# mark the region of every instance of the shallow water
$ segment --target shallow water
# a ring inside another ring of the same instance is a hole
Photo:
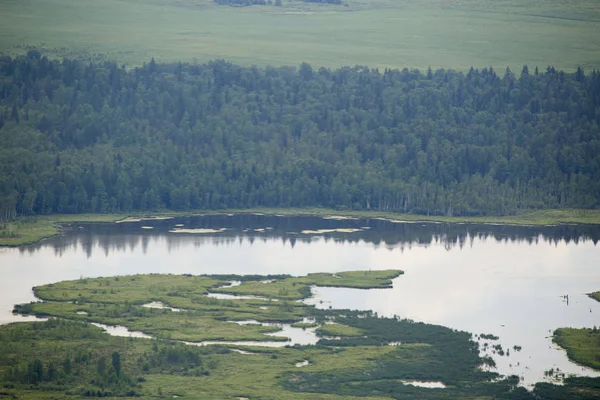
[[[182,309],[170,307],[161,302],[155,301],[145,304],[143,304],[142,307],[158,309],[168,309],[174,312],[180,312],[181,310]],[[83,313],[86,314],[88,313]]]
[[[268,326],[275,326],[281,328],[278,332],[266,333],[267,336],[285,337],[289,340],[281,345],[313,345],[317,343],[319,339],[315,332],[318,327],[308,328],[302,328],[292,327],[291,324],[273,323],[266,323],[253,320],[246,320],[242,321],[228,321],[241,325],[251,325],[249,324]]]
[[[433,381],[402,381],[404,384],[409,385],[425,388],[432,388],[430,389],[439,388],[443,388],[447,387],[441,382]]]
[[[304,361],[296,363],[295,365],[298,369],[299,368],[306,366],[310,364],[309,360],[304,360]]]
[[[521,227],[457,224],[404,223],[400,221],[278,217],[257,215],[235,216],[220,215],[207,217],[136,221],[118,224],[87,224],[75,227],[64,235],[35,245],[14,249],[0,249],[0,323],[33,319],[11,314],[13,304],[34,301],[32,286],[69,279],[142,273],[241,274],[280,274],[303,275],[307,273],[396,268],[404,270],[405,274],[396,279],[392,289],[362,290],[331,288],[314,288],[311,303],[324,308],[371,309],[381,315],[394,316],[439,324],[480,334],[491,333],[500,337],[499,343],[510,350],[510,356],[493,355],[500,373],[521,375],[527,384],[543,379],[545,370],[558,367],[564,372],[591,375],[596,373],[568,362],[564,351],[554,348],[549,337],[554,329],[562,326],[589,327],[600,324],[600,304],[584,295],[600,288],[600,226]],[[306,336],[294,336],[292,343],[311,343]],[[182,224],[191,231],[168,233]],[[280,334],[289,337],[301,333],[284,329]],[[513,351],[513,345],[523,346],[521,352]],[[311,331],[296,328],[305,335]],[[562,296],[569,294],[569,304]]]
[[[209,293],[205,295],[208,297],[224,300],[238,300],[242,299],[251,300],[273,301],[275,302],[280,300],[277,299],[270,299],[265,297],[249,295],[237,295],[222,293]]]
[[[111,326],[103,324],[97,323],[91,323],[91,324],[101,328],[105,331],[111,335],[115,336],[124,337],[130,337],[151,339],[153,337],[142,332],[136,331],[130,331],[127,327],[121,326]]]
[[[510,351],[510,356],[499,356],[486,352],[495,359],[499,372],[521,376],[527,384],[543,379],[543,372],[551,368],[560,368],[561,372],[597,376],[595,372],[568,362],[564,351],[551,342],[552,331],[559,327],[591,327],[600,324],[600,304],[585,295],[600,288],[600,254],[597,247],[591,242],[575,244],[539,242],[535,245],[482,240],[461,251],[448,251],[438,246],[412,248],[410,252],[399,257],[404,275],[394,280],[394,289],[368,291],[336,288],[313,288],[313,298],[306,302],[322,308],[372,309],[382,316],[396,316],[448,326],[477,334],[490,333],[500,337],[499,343]],[[514,345],[522,347],[521,351],[514,351]],[[569,294],[569,304],[562,296]]]
[[[287,337],[289,340],[287,344],[292,345],[298,344],[299,345],[311,345],[316,344],[319,338],[317,336],[315,332],[317,328],[295,328],[288,325],[281,325],[281,331],[270,333],[265,334],[269,336],[274,336]]]

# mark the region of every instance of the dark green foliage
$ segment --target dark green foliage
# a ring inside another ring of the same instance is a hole
[[[180,344],[174,344],[154,349],[153,353],[149,358],[149,364],[146,368],[149,370],[167,370],[176,373],[186,373],[196,374],[196,371],[200,372],[204,372],[202,366],[201,355],[204,350],[199,348]],[[226,348],[222,348],[226,352],[230,351]]]
[[[117,376],[119,376],[121,372],[121,357],[119,352],[113,352],[112,355],[112,365],[114,369]]]
[[[13,313],[18,313],[26,315],[33,314],[33,306],[36,302],[30,302],[32,303],[16,304],[15,304],[13,309]]]
[[[40,382],[44,379],[44,367],[42,362],[38,358],[36,360],[29,364],[27,369],[28,373],[25,379],[25,383],[29,383],[36,384]]]
[[[377,372],[371,374],[371,376],[378,376],[382,379],[390,379],[395,378],[426,380],[441,380],[447,384],[457,384],[460,380],[469,379],[479,379],[495,375],[481,371],[478,367],[481,363],[477,343],[473,342],[469,333],[456,331],[442,326],[419,323],[408,320],[399,320],[387,318],[363,317],[336,318],[338,323],[361,329],[364,333],[364,337],[335,340],[320,340],[318,344],[332,346],[381,345],[400,343],[402,356],[400,363],[393,357],[389,357]],[[422,364],[421,369],[417,368],[425,353],[427,359],[436,359],[440,361],[436,364],[426,363]],[[422,344],[430,344],[425,348],[401,348],[406,344]],[[415,359],[410,364],[406,364],[406,359]],[[394,376],[387,376],[390,372]]]
[[[325,373],[296,372],[284,376],[281,381],[282,385],[291,390],[316,393],[331,393],[350,396],[382,396],[406,400],[434,399],[492,398],[513,400],[596,399],[600,394],[599,378],[566,378],[564,387],[548,383],[538,383],[532,393],[519,385],[519,376],[509,376],[499,380],[496,374],[480,370],[480,364],[489,362],[479,357],[476,344],[470,338],[470,334],[439,326],[385,318],[375,318],[370,314],[358,316],[356,312],[344,311],[348,317],[337,317],[336,322],[362,329],[369,339],[359,338],[325,341],[321,340],[318,344],[340,347],[356,345],[386,345],[400,342],[398,349],[377,360],[374,367],[364,370],[349,367]],[[443,389],[421,388],[404,384],[403,381],[439,381],[447,386]]]
[[[565,385],[554,385],[544,382],[536,383],[533,393],[538,397],[536,398],[551,400],[567,399],[578,400],[594,400],[600,398],[600,378],[576,377],[567,377],[565,380]]]
[[[55,398],[64,398],[64,390],[69,393],[87,397],[126,396],[137,396],[142,383],[147,380],[140,374],[164,371],[169,374],[177,374],[198,376],[209,374],[210,362],[205,366],[202,360],[203,355],[228,354],[230,350],[222,346],[198,347],[136,339],[111,337],[99,328],[85,323],[53,319],[43,322],[14,324],[0,328],[0,387],[8,387],[25,390],[50,391],[63,394]]]
[[[70,357],[67,356],[64,361],[63,366],[63,370],[65,375],[70,375],[72,371],[72,365]]]
[[[497,374],[483,371],[479,368],[482,362],[477,350],[477,344],[470,340],[470,334],[443,327],[409,321],[362,316],[360,317],[336,318],[336,322],[362,329],[369,340],[353,339],[332,340],[328,342],[321,340],[320,345],[342,346],[355,345],[385,345],[395,342],[401,342],[397,349],[378,360],[373,367],[366,370],[356,369],[351,366],[339,370],[323,373],[298,372],[289,374],[282,379],[281,383],[290,390],[318,393],[331,393],[350,396],[382,396],[405,400],[432,399],[459,399],[477,397],[518,400],[597,399],[600,394],[600,378],[566,378],[564,387],[548,383],[537,383],[533,392],[519,386],[519,376],[509,376],[496,381]],[[447,386],[442,389],[426,389],[404,384],[403,381],[439,381]]]
[[[54,319],[30,324],[16,324],[3,329],[0,335],[0,368],[4,373],[0,380],[19,384],[23,387],[39,390],[62,391],[66,385],[74,389],[83,396],[103,396],[107,395],[128,396],[135,395],[135,389],[129,377],[121,372],[121,359],[116,363],[113,355],[113,366],[107,366],[105,355],[108,349],[123,348],[123,340],[109,337],[97,327],[80,323]],[[79,387],[80,383],[85,383],[86,387]],[[95,343],[92,348],[89,343]],[[62,368],[56,367],[62,364]]]
[[[444,215],[509,214],[528,208],[598,208],[600,196],[600,73],[566,73],[551,68],[534,76],[526,70],[518,77],[508,70],[500,76],[491,68],[463,73],[443,69],[425,74],[407,69],[378,71],[362,67],[318,70],[305,63],[299,68],[243,68],[220,60],[202,65],[164,65],[153,62],[129,71],[112,63],[86,64],[70,60],[59,62],[33,57],[0,59],[0,114],[4,120],[0,133],[0,220],[10,220],[19,214],[101,212],[166,209],[178,210],[268,206],[319,206],[342,209],[372,209]]]
[[[100,357],[97,362],[97,371],[99,375],[104,376],[106,372],[106,361],[105,357]]]
[[[492,334],[481,334],[480,337],[481,339],[492,340],[499,340],[499,337]]]
[[[439,326],[403,320],[362,316],[360,317],[336,318],[336,322],[362,329],[366,338],[358,338],[326,341],[320,340],[319,345],[341,346],[364,345],[386,345],[399,342],[397,349],[378,360],[373,367],[366,370],[354,369],[350,366],[342,370],[325,373],[295,373],[285,377],[281,383],[291,390],[321,393],[333,393],[341,395],[366,396],[375,395],[401,399],[457,399],[475,396],[489,396],[501,399],[533,399],[532,395],[523,388],[517,388],[519,377],[510,377],[494,382],[490,381],[498,374],[482,371],[480,367],[482,360],[479,356],[477,346],[471,339],[470,334]],[[443,389],[425,389],[404,384],[403,380],[436,381],[444,383],[447,387]]]

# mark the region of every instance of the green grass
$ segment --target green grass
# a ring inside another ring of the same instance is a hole
[[[600,67],[600,19],[597,4],[592,0],[584,0],[574,4],[554,0],[525,2],[511,1],[503,2],[459,0],[451,3],[440,1],[377,1],[347,0],[348,7],[324,6],[286,1],[283,8],[257,6],[245,8],[215,6],[211,1],[70,0],[33,0],[25,2],[12,0],[0,3],[0,51],[11,54],[24,53],[30,45],[44,48],[54,57],[78,55],[97,58],[97,54],[131,65],[139,65],[153,57],[162,62],[189,61],[203,62],[221,57],[244,65],[296,65],[305,61],[317,66],[367,65],[373,67],[413,67],[425,69],[429,66],[465,70],[471,67],[492,66],[501,71],[507,66],[519,71],[523,64],[544,68],[550,64],[569,71],[581,66],[588,70]]]
[[[265,283],[258,281],[248,281],[244,282],[238,286],[221,288],[216,289],[215,291],[224,293],[242,295],[251,295],[284,300],[299,300],[310,296],[310,286],[320,286],[353,288],[364,289],[387,288],[392,287],[392,280],[400,275],[404,272],[397,270],[381,270],[377,271],[358,271],[342,272],[334,274],[328,273],[315,273],[302,277],[293,277],[280,280],[270,283]]]
[[[362,288],[391,288],[392,279],[401,275],[402,271],[390,270],[385,271],[357,271],[334,274],[319,273],[301,277],[288,278],[267,284],[260,281],[266,277],[257,276],[243,282],[240,286],[219,290],[228,282],[229,277],[168,275],[152,274],[114,277],[110,278],[82,278],[78,280],[66,281],[35,287],[34,293],[42,302],[15,306],[16,312],[113,325],[121,325],[135,331],[140,331],[159,338],[193,342],[216,341],[286,341],[284,337],[271,337],[264,334],[280,331],[279,327],[259,324],[239,325],[232,321],[255,320],[261,322],[300,322],[314,307],[292,301],[310,296],[310,285]],[[270,298],[275,301],[249,299],[223,300],[207,297],[208,291],[220,291],[236,294],[252,294]],[[183,310],[178,312],[167,309],[155,309],[140,306],[155,301]],[[349,330],[346,336],[354,336]]]
[[[565,209],[557,210],[545,210],[533,211],[511,216],[452,217],[394,213],[390,212],[366,211],[339,211],[322,208],[255,208],[253,209],[235,209],[225,210],[229,213],[262,213],[272,215],[297,216],[344,216],[366,218],[382,218],[397,221],[422,221],[454,223],[472,223],[522,225],[586,224],[600,224],[600,210]],[[130,217],[138,218],[190,216],[195,215],[203,215],[224,212],[224,210],[213,211],[207,210],[199,210],[195,212],[173,212],[165,211],[150,213],[106,214],[75,214],[69,215],[59,214],[46,216],[26,217],[19,217],[16,221],[5,224],[4,230],[0,224],[0,246],[17,246],[35,243],[41,240],[59,234],[61,224],[104,222],[115,222]],[[10,232],[10,237],[2,237],[9,235],[4,232]]]
[[[280,328],[273,326],[265,326],[254,324],[244,325],[242,329],[238,324],[217,319],[219,313],[201,312],[185,312],[181,313],[140,307],[109,306],[90,303],[79,304],[65,303],[39,303],[32,306],[31,312],[39,316],[50,316],[89,322],[95,322],[113,326],[117,325],[126,326],[133,331],[140,331],[158,338],[191,342],[214,341],[286,341],[286,338],[278,336],[267,336],[264,334],[278,332]],[[88,315],[76,314],[83,311]]]
[[[105,278],[82,279],[62,282],[35,287],[34,291],[37,297],[49,301],[73,301],[107,303],[119,303],[142,304],[154,301],[164,301],[172,297],[187,296],[191,298],[204,295],[209,288],[227,283],[203,276],[193,276],[149,274],[141,275]]]
[[[598,292],[595,292],[588,294],[589,297],[596,300],[596,301],[600,301],[600,291],[596,291]]]
[[[365,333],[360,329],[349,326],[343,324],[335,323],[330,324],[326,324],[318,329],[318,334],[321,336],[335,336],[344,337],[361,336]]]
[[[190,276],[150,274],[107,278],[80,279],[34,287],[34,294],[45,302],[15,306],[17,312],[113,325],[127,326],[131,330],[141,331],[157,337],[183,341],[198,342],[210,340],[237,341],[284,341],[284,338],[265,336],[265,334],[279,331],[280,327],[251,324],[241,327],[232,321],[255,320],[261,322],[300,322],[306,311],[306,304],[285,302],[286,297],[272,296],[278,301],[248,300],[242,299],[224,300],[207,297],[207,292],[229,282],[206,276]],[[140,306],[153,301],[158,301],[183,311],[177,312],[166,309],[154,309]]]
[[[342,365],[350,365],[354,368],[368,368],[374,361],[390,352],[390,348],[358,347],[334,354],[327,350],[319,350],[307,349],[303,350],[287,349],[276,350],[276,359],[268,354],[257,354],[250,357],[241,355],[231,355],[227,357],[220,357],[218,369],[211,371],[210,376],[197,379],[192,378],[188,379],[163,375],[155,375],[149,378],[146,385],[149,392],[155,392],[160,387],[166,387],[177,388],[167,394],[171,396],[177,394],[182,395],[187,398],[210,399],[233,399],[241,397],[267,399],[339,399],[343,398],[356,399],[363,398],[351,396],[347,397],[321,393],[297,393],[283,389],[278,383],[282,376],[301,370],[309,372],[323,372],[334,371]],[[308,358],[312,364],[301,368],[296,368],[294,364]],[[384,396],[379,397],[372,396],[366,399],[388,399]]]
[[[314,328],[319,326],[319,324],[315,322],[316,323],[310,322],[298,322],[291,324],[292,327],[297,328],[307,329],[308,328]]]
[[[600,331],[596,328],[591,329],[585,328],[581,329],[569,328],[559,328],[554,333],[553,341],[565,349],[569,358],[575,362],[595,369],[600,370]]]

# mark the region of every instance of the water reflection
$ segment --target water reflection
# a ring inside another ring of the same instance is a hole
[[[94,251],[100,251],[107,257],[110,253],[141,250],[145,255],[149,248],[158,244],[166,246],[168,252],[176,252],[183,246],[229,246],[236,244],[262,242],[277,240],[283,245],[295,247],[297,243],[311,243],[315,237],[322,237],[336,243],[366,243],[389,248],[409,248],[413,246],[443,245],[448,250],[457,247],[473,246],[476,240],[490,240],[536,244],[542,241],[552,243],[576,243],[590,241],[596,245],[600,237],[600,227],[589,225],[523,226],[402,222],[380,219],[337,219],[313,217],[279,217],[249,214],[232,216],[225,215],[164,219],[157,219],[114,224],[82,224],[70,227],[70,231],[62,237],[18,249],[23,253],[32,253],[51,245],[56,256],[81,249],[88,257],[92,257]]]
[[[600,289],[599,249],[600,226],[573,226],[524,227],[462,224],[402,223],[373,219],[338,219],[279,217],[255,215],[229,216],[214,216],[130,222],[118,224],[84,224],[72,227],[65,235],[35,245],[0,251],[0,323],[23,319],[10,314],[14,304],[33,301],[32,286],[70,279],[143,273],[240,274],[280,274],[303,275],[308,273],[397,268],[406,272],[395,280],[393,289],[368,291],[347,289],[317,288],[312,302],[319,307],[325,307],[375,310],[380,314],[439,324],[480,334],[484,333],[498,336],[503,347],[523,346],[521,351],[511,351],[509,356],[494,355],[500,373],[522,375],[528,383],[544,379],[544,371],[557,366],[564,372],[590,375],[595,373],[568,362],[564,351],[555,348],[549,337],[554,329],[562,326],[589,327],[600,325],[600,304],[588,298],[585,294]],[[176,228],[203,229],[194,233],[168,233]],[[292,339],[300,344],[305,338]]]

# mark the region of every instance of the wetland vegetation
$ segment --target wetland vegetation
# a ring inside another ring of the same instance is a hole
[[[264,335],[281,330],[275,326],[262,326],[260,322],[273,323],[300,323],[309,311],[305,305],[293,301],[310,297],[310,286],[332,286],[362,288],[385,288],[391,286],[391,279],[398,277],[402,271],[357,271],[334,274],[311,274],[305,277],[275,276],[260,277],[220,276],[142,275],[124,277],[85,279],[56,283],[34,288],[35,296],[45,302],[16,305],[15,312],[40,316],[51,316],[112,325],[120,325],[158,337],[182,341],[196,342],[220,340],[233,341],[249,340],[260,341],[287,341],[282,337]],[[209,297],[208,291],[256,295],[264,298],[226,300]],[[184,311],[174,312],[168,308],[150,308],[141,306],[154,301]],[[239,286],[228,287],[228,281],[222,279],[244,280]],[[257,323],[245,324],[242,330],[235,321],[257,321]],[[265,279],[272,281],[264,284]]]
[[[144,398],[171,397],[218,399],[252,398],[271,399],[353,399],[455,399],[554,399],[557,392],[575,399],[593,399],[600,395],[600,385],[597,379],[567,379],[565,385],[537,384],[531,393],[519,385],[517,376],[502,377],[481,368],[494,360],[480,356],[478,345],[469,333],[398,318],[378,318],[368,311],[317,309],[302,303],[290,303],[288,294],[278,291],[269,292],[273,301],[240,299],[220,301],[206,296],[208,292],[224,286],[237,276],[204,276],[147,274],[106,278],[85,278],[35,287],[35,294],[44,301],[16,306],[15,311],[49,317],[47,321],[12,324],[0,327],[0,379],[3,395],[16,398],[63,398],[85,396],[140,396]],[[249,320],[269,322],[299,322],[307,318],[314,320],[320,340],[312,345],[275,348],[226,344],[226,340],[278,340],[263,333],[280,329],[275,325],[247,324],[239,325],[228,321]],[[256,282],[266,287],[290,280],[285,286],[327,284],[333,279],[344,279],[344,285],[356,287],[387,287],[387,280],[400,276],[398,271],[364,271],[351,274],[337,273],[344,278],[333,278],[328,274],[315,274],[306,277],[266,276],[247,277],[241,285]],[[152,334],[154,339],[112,337],[90,322],[125,326]],[[182,343],[208,339],[222,340],[224,345],[194,346]],[[153,300],[180,309],[176,313],[168,308],[154,309],[141,306]],[[418,387],[405,382],[440,382],[439,388]]]

